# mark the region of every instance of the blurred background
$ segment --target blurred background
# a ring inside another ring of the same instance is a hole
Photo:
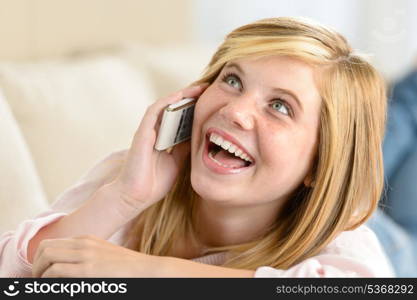
[[[245,0],[178,0],[174,1],[152,0],[88,0],[0,0],[0,35],[2,42],[0,53],[0,60],[24,60],[63,55],[76,51],[98,49],[128,42],[150,43],[154,45],[171,46],[175,44],[195,43],[213,48],[219,44],[226,33],[238,26],[261,18],[279,16],[302,16],[311,18],[333,27],[346,36],[354,47],[373,56],[374,63],[390,79],[399,76],[416,61],[417,37],[417,2],[412,0],[318,0],[314,1],[304,0],[291,1],[277,0],[261,0],[257,1]]]
[[[273,0],[174,0],[0,0],[0,233],[14,228],[23,220],[41,212],[65,190],[74,184],[93,165],[110,152],[127,148],[147,106],[160,97],[184,87],[198,78],[216,48],[228,32],[237,27],[261,18],[283,16],[300,16],[313,19],[337,30],[349,40],[353,48],[366,55],[386,79],[394,114],[389,116],[388,137],[384,146],[387,175],[387,195],[396,200],[382,202],[396,225],[412,228],[417,235],[417,195],[413,181],[417,176],[417,76],[415,72],[417,60],[417,0],[297,0],[293,1]],[[394,236],[404,235],[402,242],[388,241],[391,253],[398,253],[408,241],[408,234],[397,231]],[[380,234],[388,230],[375,228]],[[403,208],[395,211],[395,203]],[[412,265],[409,259],[405,265]]]

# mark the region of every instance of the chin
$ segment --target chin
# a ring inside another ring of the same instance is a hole
[[[233,199],[239,199],[241,198],[233,194],[233,190],[229,188],[225,188],[224,184],[218,183],[219,182],[214,182],[208,178],[195,173],[191,172],[191,184],[194,191],[203,199],[207,201],[219,202],[220,203],[229,203],[233,202]]]

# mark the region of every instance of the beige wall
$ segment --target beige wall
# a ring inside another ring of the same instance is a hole
[[[76,51],[100,49],[112,46],[124,41],[143,41],[155,44],[167,44],[187,42],[190,40],[191,32],[190,4],[192,0],[34,0],[0,0],[0,60],[22,60],[58,56]]]

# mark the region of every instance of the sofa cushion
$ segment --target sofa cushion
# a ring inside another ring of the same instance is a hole
[[[6,231],[14,229],[22,220],[33,217],[42,211],[47,208],[48,203],[45,196],[37,173],[23,137],[6,101],[4,99],[2,91],[0,90],[0,163],[0,205],[1,209],[0,214],[0,234]]]
[[[141,68],[145,66],[151,78],[157,94],[157,98],[163,97],[187,86],[201,77],[205,68],[208,64],[215,49],[213,47],[191,44],[186,44],[167,46],[156,46],[148,44],[130,43],[126,43],[120,55],[134,67]]]
[[[100,158],[113,151],[128,148],[147,106],[155,100],[154,93],[145,73],[128,65],[124,59],[108,54],[69,59],[26,63],[1,63],[0,68],[0,86],[4,91],[7,100],[25,138],[33,158],[49,202],[73,183]]]

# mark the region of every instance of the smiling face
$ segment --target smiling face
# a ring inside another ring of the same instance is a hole
[[[230,206],[260,205],[269,203],[282,204],[303,181],[310,171],[317,147],[321,100],[314,79],[315,72],[312,67],[298,60],[283,56],[267,56],[269,57],[240,59],[227,63],[216,79],[200,97],[195,107],[191,149],[192,166],[191,171],[191,182],[194,189],[205,201],[212,201]],[[237,152],[244,160],[229,152]],[[229,151],[219,150],[221,146]]]

